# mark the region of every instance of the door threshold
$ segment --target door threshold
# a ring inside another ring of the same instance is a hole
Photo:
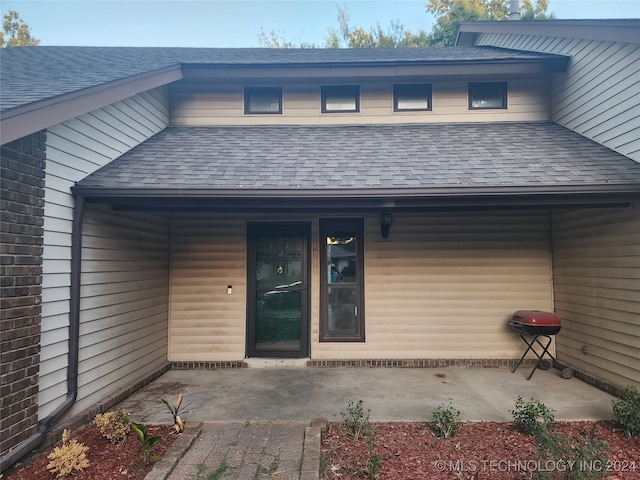
[[[254,357],[250,358],[245,358],[244,361],[247,365],[248,368],[301,368],[307,366],[307,362],[311,358],[263,358]]]

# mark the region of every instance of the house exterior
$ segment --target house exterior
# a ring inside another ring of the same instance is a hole
[[[2,365],[0,437],[3,469],[45,440],[47,433],[62,423],[82,422],[170,368],[242,367],[249,358],[302,358],[311,366],[361,365],[408,366],[512,366],[524,350],[521,340],[507,325],[514,311],[524,309],[554,310],[564,323],[554,345],[558,360],[571,366],[579,377],[612,391],[640,382],[640,123],[639,115],[640,21],[473,22],[460,26],[457,46],[443,49],[301,50],[41,47],[2,50]]]

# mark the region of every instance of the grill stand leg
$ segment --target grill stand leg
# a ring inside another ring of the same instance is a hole
[[[531,342],[525,336],[521,334],[520,336],[523,341],[527,344],[527,348],[520,359],[516,365],[512,370],[513,374],[520,365],[529,351],[531,351],[535,354],[538,359],[532,370],[526,379],[529,381],[535,371],[540,365],[542,361],[545,354],[547,354],[555,363],[555,359],[548,350],[549,346],[551,345],[552,341],[551,337],[546,335],[536,335],[531,337]],[[533,348],[536,343],[542,348],[541,355]],[[540,342],[539,337],[543,337],[546,338],[546,345]]]

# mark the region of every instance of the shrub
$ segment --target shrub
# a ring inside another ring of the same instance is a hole
[[[46,467],[51,473],[56,474],[56,478],[66,477],[76,471],[81,471],[85,468],[89,467],[89,462],[86,456],[88,449],[86,445],[78,442],[74,439],[69,441],[70,432],[65,429],[62,436],[62,445],[54,449],[47,457],[50,461]]]
[[[130,421],[126,414],[119,410],[117,411],[110,411],[103,414],[97,414],[94,420],[95,425],[98,427],[103,437],[104,437],[113,443],[121,442],[126,436],[130,429]]]
[[[552,434],[542,426],[536,437],[538,448],[538,457],[544,460],[552,460],[556,465],[560,460],[573,468],[548,472],[544,471],[537,472],[533,479],[556,480],[593,480],[603,478],[606,474],[606,468],[588,468],[593,465],[606,466],[608,462],[606,452],[610,449],[606,442],[595,438],[594,427],[589,436],[582,436],[577,439],[564,435],[558,432]]]
[[[634,385],[628,385],[621,398],[613,402],[613,419],[627,436],[640,435],[640,393]]]
[[[519,425],[525,434],[533,436],[539,435],[541,432],[546,431],[553,427],[555,420],[552,410],[540,402],[532,398],[529,402],[524,402],[521,396],[519,396],[513,411],[511,411],[515,422]]]
[[[375,441],[375,430],[369,421],[370,409],[368,409],[365,416],[363,401],[359,400],[356,404],[350,401],[346,412],[341,412],[341,415],[344,421],[345,427],[349,436],[354,439],[362,438],[371,441]]]
[[[451,400],[447,406],[442,405],[435,409],[432,416],[431,429],[438,437],[447,438],[455,436],[459,428],[461,422],[460,421],[461,412],[453,407]]]

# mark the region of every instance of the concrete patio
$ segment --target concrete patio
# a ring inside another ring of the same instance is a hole
[[[179,392],[184,395],[184,418],[187,422],[187,430],[148,476],[146,480],[192,480],[202,471],[214,472],[224,462],[230,468],[223,478],[237,480],[267,479],[294,480],[318,480],[320,467],[320,433],[322,422],[316,419],[340,420],[349,403],[362,399],[366,408],[371,409],[370,421],[429,421],[434,409],[451,401],[466,421],[509,421],[518,396],[528,399],[534,397],[554,410],[557,420],[584,420],[611,419],[613,397],[577,379],[564,379],[558,370],[536,371],[530,381],[526,380],[530,367],[511,372],[509,368],[312,368],[284,366],[278,361],[251,360],[251,368],[211,370],[171,370],[117,406],[128,413],[132,420],[149,424],[171,423],[172,418],[160,399],[174,402]]]
[[[181,391],[184,397],[183,418],[192,422],[233,422],[278,420],[309,421],[315,418],[339,419],[349,402],[362,399],[366,408],[371,408],[371,421],[430,421],[433,410],[451,400],[455,408],[459,409],[465,421],[512,421],[511,412],[519,395],[526,400],[533,397],[554,409],[557,420],[610,419],[613,397],[575,378],[564,379],[558,370],[536,371],[530,381],[525,380],[532,367],[520,367],[514,374],[507,368],[334,368],[291,368],[277,367],[210,370],[170,370],[119,405],[133,420],[148,423],[171,423],[172,419],[161,399],[173,402]]]

